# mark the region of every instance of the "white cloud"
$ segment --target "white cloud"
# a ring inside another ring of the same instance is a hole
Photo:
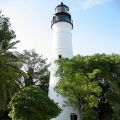
[[[78,9],[86,10],[91,8],[97,5],[102,5],[106,3],[114,1],[115,0],[82,0],[78,2],[78,7],[79,5]]]
[[[87,9],[99,4],[104,4],[102,3],[106,2],[106,0],[86,0],[83,4],[84,9]]]

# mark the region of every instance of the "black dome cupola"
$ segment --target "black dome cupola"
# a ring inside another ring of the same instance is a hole
[[[63,20],[63,22],[67,22],[71,24],[73,28],[73,23],[71,19],[71,16],[69,12],[69,7],[63,4],[63,2],[60,2],[62,3],[55,8],[55,13],[52,20],[51,26],[51,28],[53,24],[58,22],[62,22]]]
[[[63,13],[69,13],[69,9],[68,6],[64,5],[62,1],[61,4],[56,7],[55,10],[55,14],[63,12],[61,13],[65,12]]]

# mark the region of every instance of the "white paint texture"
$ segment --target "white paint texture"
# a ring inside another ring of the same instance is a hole
[[[52,46],[53,44],[52,49],[53,47],[52,52],[52,58],[57,59],[58,57],[58,55],[62,55],[62,57],[66,57],[71,58],[73,56],[72,51],[72,36],[71,29],[72,31],[72,26],[71,24],[67,22],[64,22],[60,21],[62,22],[58,22],[54,24],[53,24],[52,28],[53,32],[53,39],[52,43],[53,41]]]

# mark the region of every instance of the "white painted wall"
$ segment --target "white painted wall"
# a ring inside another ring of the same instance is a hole
[[[72,32],[71,34],[72,29],[72,25],[70,23],[66,22],[59,22],[55,23],[52,27],[53,35],[52,46],[53,44],[52,49],[52,58],[55,59],[55,58],[57,59],[59,54],[60,54],[64,57],[72,58],[71,57],[73,56],[72,47]]]
[[[54,101],[58,103],[58,104],[63,110],[61,114],[56,118],[52,119],[53,120],[70,120],[70,113],[76,113],[78,117],[78,120],[80,120],[79,116],[79,112],[78,111],[73,109],[72,107],[64,106],[65,105],[64,102],[64,98],[60,95],[57,94],[54,90],[54,88],[57,82],[58,82],[58,78],[55,75],[56,69],[57,71],[57,65],[53,62],[56,60],[57,60],[59,55],[62,55],[62,57],[72,58],[73,54],[72,49],[72,25],[70,23],[66,22],[59,22],[55,23],[52,27],[53,34],[52,49],[52,55],[51,72],[50,76],[49,91],[49,97],[54,100]]]

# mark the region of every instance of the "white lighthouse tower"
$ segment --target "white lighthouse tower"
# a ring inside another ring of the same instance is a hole
[[[52,46],[52,55],[51,72],[50,76],[49,91],[49,97],[54,100],[54,101],[58,103],[58,104],[62,109],[63,110],[61,114],[57,117],[52,120],[80,120],[78,111],[69,106],[66,106],[64,102],[64,98],[60,95],[57,94],[54,90],[54,88],[59,79],[55,76],[55,71],[56,73],[57,65],[53,62],[56,60],[62,58],[72,58],[73,54],[72,49],[72,34],[73,24],[70,13],[69,12],[69,7],[62,3],[55,8],[55,13],[52,20],[51,27],[53,33]]]

